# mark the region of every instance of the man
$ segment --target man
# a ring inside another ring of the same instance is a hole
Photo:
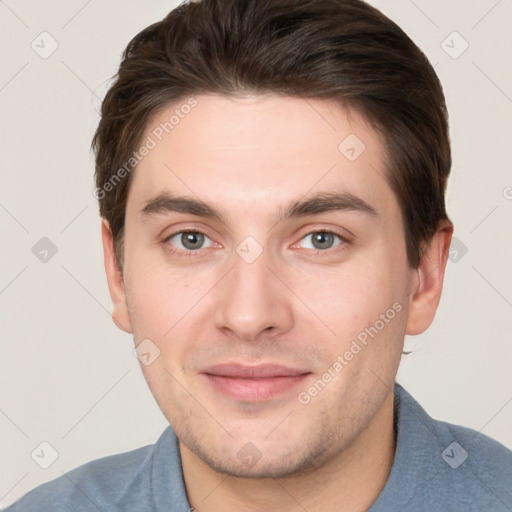
[[[163,20],[142,31],[127,46],[116,81],[103,101],[101,121],[93,141],[106,270],[116,326],[133,335],[147,383],[170,425],[154,445],[88,463],[32,491],[8,511],[295,511],[512,511],[512,453],[501,444],[473,430],[433,420],[395,380],[405,337],[428,329],[438,306],[453,227],[445,211],[444,195],[451,164],[445,103],[440,83],[424,55],[398,27],[378,11],[358,0],[204,0],[180,5]]]

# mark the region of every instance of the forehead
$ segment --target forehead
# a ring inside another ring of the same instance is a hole
[[[327,100],[298,98],[273,95],[250,95],[235,98],[217,95],[198,95],[170,105],[156,114],[148,124],[143,141],[150,149],[134,171],[127,209],[144,207],[144,202],[164,191],[177,195],[196,196],[223,209],[230,207],[242,212],[251,208],[278,206],[313,192],[349,192],[374,205],[392,201],[394,197],[385,179],[385,153],[379,136],[358,112]]]

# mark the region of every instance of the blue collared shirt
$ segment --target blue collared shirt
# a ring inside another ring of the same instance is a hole
[[[496,441],[474,430],[432,419],[409,393],[396,383],[394,405],[397,440],[395,456],[391,472],[384,488],[367,512],[512,512],[512,451]],[[34,489],[8,508],[6,512],[188,512],[190,508],[187,498],[177,438],[169,426],[155,443],[129,452],[113,455],[92,461]]]

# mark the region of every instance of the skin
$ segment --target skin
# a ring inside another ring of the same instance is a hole
[[[403,226],[398,201],[384,178],[386,157],[380,138],[360,114],[325,100],[259,95],[231,98],[214,95],[196,95],[198,105],[137,165],[127,201],[123,271],[116,265],[111,232],[105,219],[102,226],[106,273],[113,302],[113,319],[121,329],[133,334],[136,346],[146,338],[157,346],[161,355],[142,370],[158,405],[178,436],[189,503],[198,511],[362,511],[368,509],[383,488],[392,466],[395,447],[393,424],[393,386],[400,359],[405,334],[421,334],[431,323],[439,302],[452,231],[449,221],[441,223],[417,269],[408,266]],[[265,401],[238,400],[219,392],[201,372],[210,365],[235,361],[248,365],[275,363],[309,372],[298,385]],[[278,215],[290,202],[333,190],[350,192],[372,206],[377,215],[351,210],[333,211],[277,221]],[[395,303],[402,308],[306,405],[299,402],[298,393],[310,388],[365,329],[373,325]],[[163,192],[205,200],[222,213],[221,221],[176,211],[146,217],[140,213],[149,199]],[[349,161],[337,147],[350,134],[355,134],[367,147],[355,161]],[[182,237],[165,238],[181,231],[199,230],[207,235],[203,247],[193,250],[182,245]],[[263,252],[250,264],[235,249],[250,235]],[[332,247],[316,249],[311,234],[325,228],[335,231],[347,240],[332,237]],[[171,105],[152,120],[145,135],[172,115],[177,105]]]

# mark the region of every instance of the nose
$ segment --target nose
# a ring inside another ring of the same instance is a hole
[[[268,259],[265,252],[252,262],[247,262],[237,254],[234,255],[234,262],[231,270],[217,287],[214,320],[215,326],[226,334],[236,339],[248,341],[257,341],[263,337],[274,336],[289,330],[293,324],[293,316],[291,294],[283,283],[274,275],[275,269],[270,270]]]

